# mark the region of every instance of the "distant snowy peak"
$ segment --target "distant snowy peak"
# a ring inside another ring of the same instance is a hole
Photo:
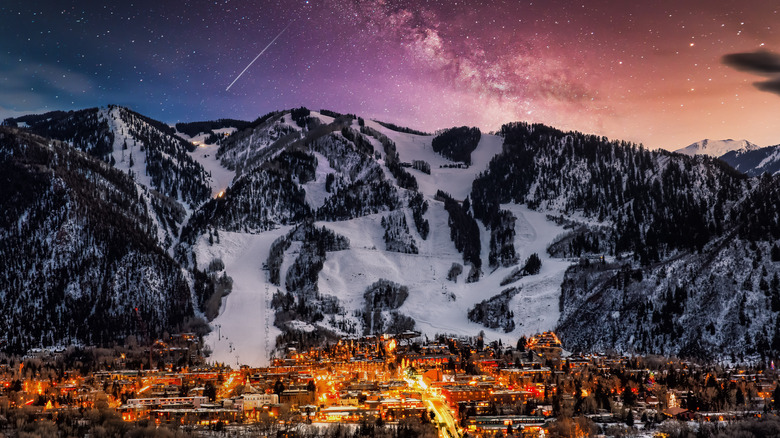
[[[734,139],[718,140],[705,139],[688,146],[677,150],[675,152],[690,156],[699,155],[707,155],[713,157],[720,157],[725,154],[732,151],[750,151],[759,149],[759,146],[746,140],[732,140]]]

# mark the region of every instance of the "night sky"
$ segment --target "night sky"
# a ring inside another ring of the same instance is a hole
[[[251,120],[270,111],[300,106],[354,113],[429,131],[457,125],[478,126],[488,132],[509,121],[524,120],[639,142],[653,148],[675,149],[704,138],[744,138],[763,146],[780,143],[780,33],[780,2],[767,0],[649,1],[597,0],[477,1],[316,0],[264,1],[117,1],[1,0],[0,5],[0,117],[54,110],[119,104],[168,123],[230,117]],[[280,36],[234,84],[226,90],[244,68],[276,37]]]

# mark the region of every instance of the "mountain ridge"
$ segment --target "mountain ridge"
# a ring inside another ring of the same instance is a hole
[[[53,134],[65,141],[57,147],[82,150],[91,166],[122,171],[137,194],[131,196],[144,214],[141,241],[154,243],[135,257],[164,257],[165,273],[177,269],[188,291],[188,303],[173,319],[158,319],[164,327],[208,317],[222,334],[205,336],[216,360],[233,361],[238,350],[248,363],[267,364],[269,354],[291,339],[304,343],[391,330],[417,329],[427,334],[471,334],[483,330],[487,338],[511,342],[520,335],[557,328],[568,349],[633,351],[714,358],[767,356],[780,352],[780,309],[780,280],[774,280],[780,269],[779,227],[774,177],[748,178],[714,157],[647,150],[638,145],[536,124],[508,123],[495,136],[457,127],[431,135],[389,127],[357,116],[300,108],[270,113],[241,128],[222,126],[191,137],[124,108],[112,107],[24,118],[28,131]],[[129,149],[145,160],[171,159],[172,167],[155,178],[120,157]],[[107,311],[125,313],[128,286],[102,287]],[[738,318],[709,317],[696,307],[697,300],[707,300],[714,315],[735,314]],[[24,214],[10,208],[7,223],[18,223]],[[534,254],[541,266],[525,270]],[[375,308],[365,300],[393,304]],[[718,284],[736,285],[736,294]],[[51,263],[45,254],[37,256],[40,263]],[[701,349],[693,348],[696,339],[704,339]],[[698,289],[677,289],[688,282]],[[684,266],[698,266],[694,274]]]
[[[674,151],[675,152],[690,156],[699,154],[706,155],[713,157],[720,157],[730,152],[737,151],[745,152],[757,150],[761,147],[746,140],[735,140],[731,139],[719,140],[704,139]]]

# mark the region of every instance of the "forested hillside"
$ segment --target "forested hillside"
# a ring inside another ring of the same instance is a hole
[[[192,329],[194,311],[187,279],[178,264],[158,246],[154,216],[132,179],[104,162],[62,143],[10,128],[0,128],[0,178],[5,189],[0,194],[0,258],[4,260],[0,281],[0,318],[8,329],[0,338],[4,350],[23,352],[32,347],[78,343],[101,344],[124,340],[128,336],[157,336],[165,330],[188,327]],[[139,318],[145,322],[145,328],[138,325]]]

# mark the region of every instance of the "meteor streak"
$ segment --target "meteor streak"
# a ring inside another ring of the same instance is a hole
[[[227,85],[226,91],[228,91],[235,83],[251,66],[278,38],[284,33],[295,20],[293,20],[261,51],[228,86]]]

